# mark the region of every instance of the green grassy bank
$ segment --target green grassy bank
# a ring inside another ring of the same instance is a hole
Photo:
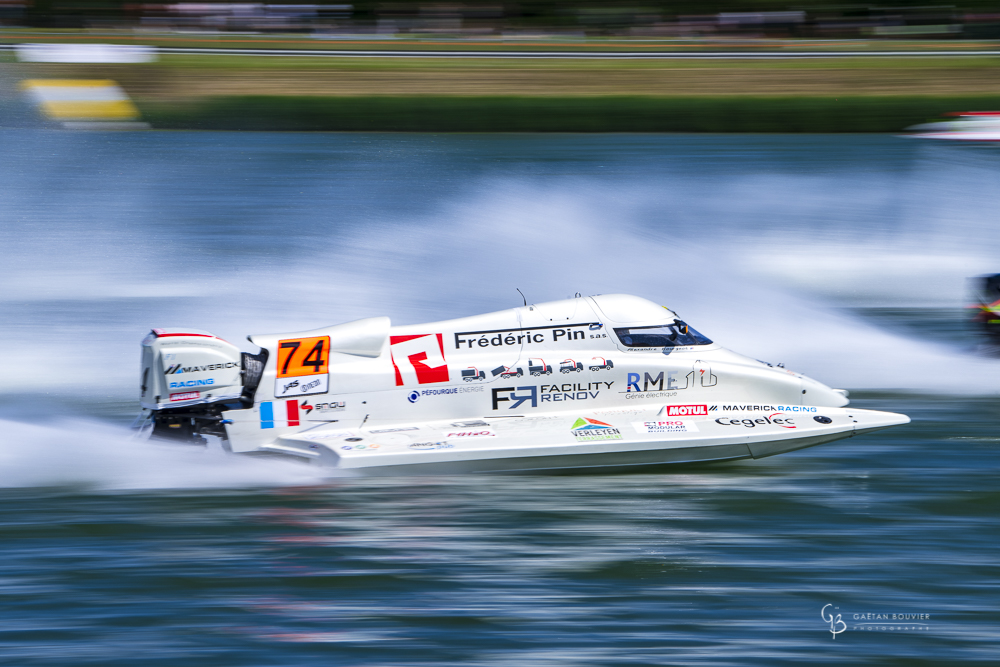
[[[272,130],[281,131],[402,131],[425,132],[738,132],[761,133],[807,132],[824,133],[859,132],[896,132],[912,124],[923,122],[949,111],[1000,109],[1000,96],[789,96],[724,96],[656,97],[646,96],[533,97],[387,96],[341,97],[256,96],[204,98],[196,102],[178,103],[138,101],[146,120],[158,129]]]

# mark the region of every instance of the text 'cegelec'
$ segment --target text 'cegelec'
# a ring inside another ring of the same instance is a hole
[[[716,423],[725,426],[743,426],[747,428],[753,428],[759,425],[770,425],[772,424],[791,429],[796,428],[793,418],[783,417],[773,414],[769,416],[756,418],[730,418],[722,417],[715,420]]]

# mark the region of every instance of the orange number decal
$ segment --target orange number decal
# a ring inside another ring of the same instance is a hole
[[[283,340],[279,341],[277,363],[277,377],[281,378],[323,374],[328,372],[330,336],[317,337]]]

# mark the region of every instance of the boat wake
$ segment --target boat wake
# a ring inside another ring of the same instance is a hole
[[[303,486],[325,483],[331,472],[284,460],[263,460],[229,455],[218,447],[198,448],[164,445],[135,439],[127,429],[95,421],[67,419],[48,426],[0,419],[0,488],[63,487],[86,490],[185,489]]]

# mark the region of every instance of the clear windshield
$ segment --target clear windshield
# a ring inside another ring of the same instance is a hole
[[[628,347],[674,347],[704,345],[712,344],[712,341],[695,330],[682,321],[676,319],[673,324],[643,327],[637,327],[615,328],[614,331],[623,344]]]

